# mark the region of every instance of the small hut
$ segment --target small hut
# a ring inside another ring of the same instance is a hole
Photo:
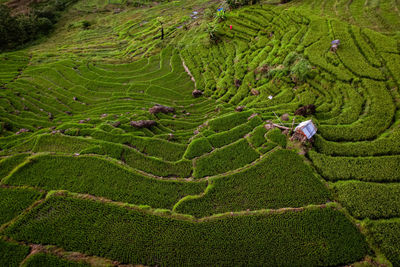
[[[312,120],[308,120],[308,121],[301,122],[295,129],[295,134],[302,137],[300,138],[305,141],[307,138],[308,140],[310,139],[314,136],[317,131],[317,129],[315,125],[313,124]]]
[[[333,40],[331,43],[331,48],[329,49],[333,52],[336,52],[340,43],[340,40]]]

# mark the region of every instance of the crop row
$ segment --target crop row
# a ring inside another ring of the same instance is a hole
[[[17,240],[25,240],[36,243],[53,244],[68,250],[115,259],[123,263],[170,266],[175,265],[232,265],[287,264],[295,266],[334,265],[350,263],[359,260],[365,255],[367,247],[363,237],[341,212],[330,208],[307,209],[301,212],[291,212],[227,217],[199,223],[158,216],[146,213],[140,210],[128,209],[109,204],[62,196],[53,196],[33,210],[29,214],[5,230],[6,234]]]
[[[86,193],[108,198],[117,201],[132,203],[140,205],[147,205],[159,208],[171,208],[181,198],[188,195],[198,194],[204,191],[206,184],[205,182],[196,182],[164,181],[155,179],[135,173],[116,163],[95,157],[81,156],[76,157],[68,156],[58,156],[45,155],[34,157],[10,175],[3,183],[11,185],[27,185],[49,190],[65,189],[73,192]]]
[[[333,184],[333,188],[338,198],[339,202],[345,206],[353,216],[359,219],[369,218],[370,219],[375,219],[400,217],[400,184],[395,183],[385,184],[355,181],[341,181]]]
[[[5,241],[1,236],[0,239],[0,265],[3,266],[12,267],[16,267],[20,266],[20,264],[25,258],[29,253],[30,249],[28,246],[17,244],[19,243]]]
[[[72,261],[71,261],[57,257],[57,256],[46,253],[39,252],[34,254],[27,259],[22,266],[23,267],[55,267],[53,266],[62,267],[89,267],[92,266],[86,263],[77,261],[78,262]]]
[[[19,214],[24,210],[30,206],[33,202],[40,198],[42,194],[36,191],[30,189],[18,188],[4,188],[0,187],[0,225],[4,224],[4,223],[8,222]]]
[[[198,178],[214,175],[226,172],[237,169],[243,166],[252,162],[261,156],[251,147],[246,139],[243,138],[235,142],[219,149],[215,150],[209,154],[204,155],[194,160],[194,168],[193,177]]]
[[[310,151],[308,154],[314,165],[324,178],[334,181],[339,180],[348,180],[353,179],[363,181],[387,182],[400,181],[400,156],[391,156],[369,157],[333,157],[318,153],[314,151]]]
[[[329,199],[329,193],[322,183],[315,177],[310,167],[305,164],[300,157],[293,152],[288,150],[279,150],[270,154],[252,166],[236,173],[221,177],[212,178],[210,184],[206,190],[204,195],[187,197],[174,207],[174,210],[180,213],[189,214],[199,217],[209,216],[215,214],[231,211],[254,210],[266,208],[276,209],[287,207],[299,207],[311,204],[323,204]]]

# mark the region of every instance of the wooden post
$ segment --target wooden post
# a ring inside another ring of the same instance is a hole
[[[294,125],[295,121],[295,117],[293,117],[291,129],[290,134],[294,133],[293,132]]]

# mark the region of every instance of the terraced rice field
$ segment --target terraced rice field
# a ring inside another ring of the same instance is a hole
[[[222,3],[206,0],[147,3],[139,8],[103,0],[79,1],[65,12],[54,32],[39,43],[22,50],[0,53],[0,266],[113,266],[120,265],[205,266],[213,265],[318,266],[400,266],[400,42],[399,33],[400,17],[398,1],[325,1],[299,0],[283,5],[270,5],[267,1],[228,12],[226,20],[218,22],[219,42],[211,43],[205,30],[209,17]],[[286,126],[310,119],[319,127],[312,146],[292,141],[278,129],[266,130],[267,121],[282,123],[279,117],[286,113],[290,116]],[[294,114],[298,107],[315,104],[316,114],[304,117]],[[157,104],[173,107],[174,112],[153,114],[148,110]],[[150,119],[156,123],[148,128],[136,128],[131,122]],[[333,39],[340,39],[341,43],[336,53],[329,51]],[[160,20],[164,25],[165,40],[160,39]],[[92,22],[88,30],[80,27],[84,20]],[[191,96],[196,88],[204,94],[197,98]],[[239,106],[244,106],[243,112],[234,111]]]

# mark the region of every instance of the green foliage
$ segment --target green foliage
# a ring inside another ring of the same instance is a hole
[[[324,178],[334,181],[339,180],[348,180],[353,179],[363,181],[374,181],[378,182],[389,181],[400,181],[400,156],[365,157],[334,157],[328,156],[312,151],[308,154],[314,165]]]
[[[29,15],[22,15],[12,16],[10,10],[6,5],[0,4],[0,50],[7,49],[13,49],[25,43],[33,40],[39,37],[39,36],[48,34],[53,27],[53,24],[56,23],[60,14],[67,6],[76,1],[77,0],[50,0],[43,3],[38,3],[32,6],[32,10]]]
[[[338,211],[330,208],[307,209],[303,211],[265,214],[256,214],[252,216],[243,216],[223,217],[198,223],[153,215],[140,210],[128,209],[110,204],[59,196],[55,196],[48,199],[25,217],[6,229],[6,234],[17,240],[27,240],[31,242],[54,244],[68,250],[115,259],[121,262],[134,264],[175,266],[180,265],[239,265],[245,263],[251,265],[269,264],[309,266],[320,265],[337,265],[349,263],[362,259],[367,251],[367,245],[356,227],[350,223],[344,215]]]
[[[326,202],[329,197],[329,192],[313,173],[312,169],[303,162],[302,158],[294,152],[286,150],[279,150],[269,155],[256,164],[247,169],[241,171],[237,173],[212,179],[211,184],[206,190],[206,194],[199,197],[189,197],[179,203],[175,210],[180,213],[191,214],[197,217],[202,217],[230,211],[255,210],[266,208],[276,209],[287,207],[297,207],[306,206],[310,204],[321,204]]]
[[[391,220],[386,220],[372,221],[367,224],[368,232],[372,237],[373,243],[381,249],[381,250],[394,266],[400,265],[400,223],[399,219],[393,219]]]
[[[207,23],[205,31],[209,36],[209,39],[213,41],[216,41],[218,38],[218,34],[217,36],[218,30],[218,24],[215,22],[210,22],[208,23]]]
[[[224,21],[225,19],[226,21],[226,13],[223,9],[219,9],[216,13],[215,15],[215,19],[219,21],[220,22]]]
[[[258,125],[250,134],[249,141],[254,147],[258,147],[265,143],[266,142],[265,135],[267,132],[267,131],[264,126],[265,125]]]
[[[230,130],[232,128],[241,124],[245,123],[250,116],[252,115],[252,111],[246,111],[242,112],[237,112],[228,114],[209,121],[208,124],[211,130],[217,132]]]
[[[1,160],[0,161],[0,180],[7,176],[10,172],[20,164],[24,162],[29,155],[30,154],[17,154],[12,156],[4,158]]]
[[[231,9],[240,8],[238,7],[245,6],[251,4],[255,4],[259,2],[259,0],[226,0],[226,2]]]
[[[88,156],[71,157],[69,156],[55,156],[46,155],[32,158],[29,163],[20,168],[10,177],[4,183],[12,185],[28,185],[50,190],[63,189],[79,193],[86,193],[118,201],[132,203],[140,205],[149,205],[156,208],[170,208],[181,198],[187,195],[198,194],[202,192],[206,186],[204,182],[190,182],[168,181],[159,180],[144,176],[128,170],[120,165],[106,160]]]
[[[82,138],[75,138],[63,135],[56,134],[58,135],[43,135],[39,136],[33,149],[34,152],[55,152],[74,153],[78,153],[92,146],[91,142]]]
[[[359,141],[373,138],[386,129],[392,122],[395,110],[393,100],[388,91],[383,83],[371,80],[363,79],[362,84],[370,98],[369,106],[366,114],[357,121],[348,125],[321,125],[319,128],[320,133],[325,139],[337,141]]]
[[[241,139],[233,143],[221,148],[215,150],[211,153],[195,159],[193,176],[196,178],[201,178],[201,177],[214,175],[237,169],[259,158],[259,154],[252,149],[249,145],[246,139]]]
[[[289,70],[291,71],[292,79],[299,80],[297,81],[303,82],[310,76],[311,68],[311,66],[307,59],[301,59]]]
[[[22,266],[25,267],[52,267],[56,266],[59,267],[87,267],[91,266],[91,265],[81,262],[76,262],[63,259],[60,258],[54,255],[43,253],[36,253],[27,259]]]
[[[266,136],[268,140],[277,144],[283,148],[285,148],[286,147],[287,139],[285,135],[283,134],[282,133],[280,129],[276,128],[271,130],[270,129],[267,133],[267,136]]]
[[[248,122],[244,124],[235,127],[227,131],[221,132],[208,136],[207,138],[211,144],[214,148],[219,148],[223,146],[227,145],[241,138],[242,138],[253,129],[254,125],[257,125],[263,122],[262,121],[258,116],[252,119]]]
[[[201,137],[193,140],[192,141],[188,146],[186,151],[184,155],[184,158],[188,159],[192,159],[196,157],[198,157],[206,153],[211,152],[213,148],[207,138],[203,137]]]
[[[121,159],[128,165],[134,168],[139,169],[152,174],[164,177],[173,176],[184,177],[189,177],[192,171],[192,162],[188,160],[181,160],[173,163],[164,161],[157,158],[150,157],[146,157],[142,154],[138,152],[133,149],[125,149],[121,155]]]
[[[346,207],[353,216],[359,219],[369,218],[374,219],[400,217],[400,184],[387,184],[371,183],[355,181],[348,181],[344,182],[338,182],[332,185],[341,204]]]
[[[319,135],[316,135],[314,144],[318,151],[324,154],[336,156],[369,156],[399,154],[400,152],[400,131],[398,131],[389,137],[376,139],[371,141],[353,142],[338,142],[328,141],[324,139]]]
[[[6,241],[2,238],[0,238],[0,265],[3,266],[12,267],[16,267],[20,266],[20,264],[29,253],[29,247],[24,245],[21,245],[17,243],[13,242],[8,242]]]
[[[42,194],[38,192],[31,189],[17,188],[0,188],[0,225],[4,224],[4,223],[8,222],[19,214],[31,205],[35,201],[40,198]]]

